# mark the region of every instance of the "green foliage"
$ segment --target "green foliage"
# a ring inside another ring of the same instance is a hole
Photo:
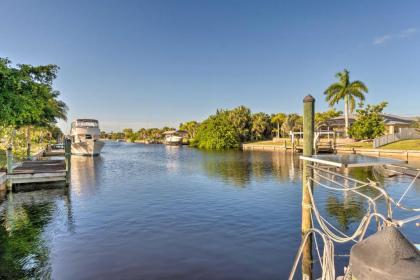
[[[276,125],[276,128],[273,128],[273,131],[277,132],[276,133],[277,138],[279,138],[281,133],[283,124],[286,120],[287,119],[287,115],[283,113],[276,113],[278,114],[273,114],[271,117],[271,122]]]
[[[104,131],[100,131],[100,138],[103,139],[108,139],[108,136],[106,132]]]
[[[315,113],[315,121],[316,127],[318,127],[324,124],[329,120],[335,117],[337,117],[341,115],[343,113],[340,111],[336,111],[336,109],[334,108],[332,108],[325,112],[319,112]]]
[[[265,113],[261,112],[257,113],[252,115],[252,128],[251,126],[252,138],[254,140],[261,140],[265,139],[271,135],[271,119],[269,115]]]
[[[282,126],[283,132],[284,130],[287,134],[288,133],[291,131],[299,130],[302,126],[303,125],[303,121],[302,117],[297,114],[293,113],[288,115],[287,115],[286,119],[283,124]]]
[[[231,110],[227,110],[228,117],[230,121],[235,129],[239,137],[241,142],[245,142],[251,140],[252,138],[252,125],[253,119],[250,109],[244,106],[240,106]]]
[[[63,134],[61,130],[57,126],[43,127],[33,127],[29,130],[31,131],[30,135],[27,135],[27,127],[24,127],[16,129],[11,126],[0,126],[0,153],[4,153],[10,143],[13,147],[13,151],[15,158],[20,159],[26,157],[26,146],[28,139],[31,144],[31,148],[33,152],[38,151],[38,149],[44,147],[48,143],[52,143],[56,142],[62,138]],[[0,168],[4,165],[0,162]]]
[[[59,127],[55,126],[51,126],[53,127],[49,128],[49,132],[52,138],[53,139],[57,141],[63,138],[64,134]]]
[[[367,105],[366,108],[357,110],[357,119],[349,129],[349,133],[353,138],[361,140],[362,139],[372,139],[383,135],[385,130],[383,119],[381,115],[383,109],[387,106],[387,102],[383,102],[377,105]]]
[[[55,124],[58,119],[66,119],[67,107],[64,102],[58,100],[59,92],[54,90],[52,86],[53,81],[59,68],[55,65],[35,66],[25,64],[21,64],[16,67],[11,66],[11,61],[4,58],[0,58],[0,125],[5,126],[19,127],[28,126],[39,126],[46,127]]]
[[[229,111],[221,110],[216,113],[217,114],[211,116],[202,123],[198,129],[196,136],[193,140],[192,145],[202,149],[215,150],[222,150],[240,148],[240,138],[237,130],[231,121]]]
[[[195,136],[199,127],[199,123],[196,121],[187,121],[189,122],[182,123],[180,124],[179,129],[180,130],[186,131],[188,133],[188,137],[189,139],[193,139]]]
[[[244,106],[240,106],[230,110],[217,110],[216,114],[209,117],[208,119],[201,123],[193,140],[192,145],[205,149],[220,150],[239,148],[241,142],[242,143],[251,140],[262,140],[271,137],[272,125],[272,120],[270,115],[260,112],[261,113],[252,114],[250,109]]]
[[[415,121],[412,123],[411,127],[420,129],[420,117],[417,117]]]
[[[124,137],[127,141],[134,142],[136,139],[136,135],[133,131],[133,129],[129,128],[125,128],[124,130],[123,128]]]
[[[331,85],[325,90],[326,100],[331,108],[342,100],[344,100],[344,110],[346,122],[345,121],[346,125],[345,129],[347,135],[348,133],[348,123],[349,113],[354,112],[356,102],[356,98],[362,102],[366,99],[364,93],[368,93],[368,89],[364,83],[358,80],[350,82],[350,75],[348,70],[344,69],[344,71],[337,73],[336,76],[339,80],[339,81]]]
[[[125,137],[124,133],[120,132],[111,132],[108,136],[107,138],[113,140],[120,140],[125,139]]]
[[[368,93],[368,89],[364,83],[360,81],[355,81],[351,82],[349,72],[348,70],[344,69],[344,71],[337,73],[336,76],[340,81],[331,85],[326,89],[324,93],[326,96],[326,100],[329,104],[332,107],[340,101],[347,99],[349,107],[349,112],[353,112],[355,108],[356,100],[364,101],[365,99],[364,93]]]

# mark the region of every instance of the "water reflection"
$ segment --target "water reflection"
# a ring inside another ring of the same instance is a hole
[[[203,151],[202,154],[202,161],[201,161],[203,169],[208,176],[220,178],[227,183],[231,183],[236,186],[243,187],[251,180],[251,174],[252,170],[251,165],[251,153],[245,153],[239,154],[236,152],[211,152]]]
[[[174,145],[165,145],[166,165],[167,171],[173,173],[171,172],[175,172],[179,171],[179,167],[180,167],[179,163],[181,152],[182,146]]]
[[[44,236],[44,232],[53,219],[58,201],[62,201],[67,195],[67,189],[62,189],[58,190],[38,191],[13,194],[9,193],[6,199],[2,202],[0,210],[0,274],[0,279],[46,279],[50,278],[52,269],[50,263],[50,250],[49,245]]]
[[[271,154],[272,160],[272,166],[271,170],[273,175],[280,181],[286,181],[288,180],[293,181],[297,179],[299,174],[297,171],[300,170],[300,163],[299,156],[293,153],[287,152],[273,152],[269,154]]]
[[[334,218],[342,230],[346,231],[349,229],[349,225],[353,223],[359,222],[366,212],[363,201],[361,197],[347,192],[342,200],[337,196],[330,194],[327,199],[326,204],[326,210],[330,217]]]
[[[219,178],[228,183],[234,184],[235,186],[244,187],[253,180],[259,181],[268,179],[274,177],[280,182],[289,181],[293,181],[299,178],[299,173],[297,172],[300,168],[300,162],[298,157],[292,153],[284,152],[247,152],[249,151],[239,152],[233,151],[231,152],[216,153],[214,152],[202,152],[202,167],[208,176]]]
[[[100,173],[103,172],[103,161],[102,156],[91,157],[85,156],[73,156],[71,159],[72,170],[71,175],[71,188],[74,193],[78,196],[87,195],[92,195],[96,193],[98,184],[97,185],[97,181],[100,177]]]

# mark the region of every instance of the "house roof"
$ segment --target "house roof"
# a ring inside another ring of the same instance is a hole
[[[383,113],[380,115],[383,117],[385,125],[408,125],[412,123],[416,120],[416,118],[410,117],[405,117],[391,114],[387,114]],[[333,118],[332,118],[326,123],[329,125],[333,125],[331,126],[338,125],[344,125],[344,119],[345,121],[344,114],[340,116]],[[349,121],[350,123],[354,122],[357,118],[357,116],[353,114],[349,114]]]
[[[415,118],[405,117],[389,114],[381,114],[384,119],[384,122],[387,124],[410,124],[415,121]]]

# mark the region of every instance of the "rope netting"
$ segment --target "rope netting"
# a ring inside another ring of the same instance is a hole
[[[420,170],[404,191],[400,198],[396,200],[380,185],[379,180],[375,181],[369,180],[366,182],[361,181],[325,168],[314,165],[308,165],[313,171],[313,176],[307,178],[307,182],[306,186],[312,204],[307,206],[310,208],[313,228],[306,232],[302,239],[299,249],[295,258],[289,280],[293,279],[295,275],[297,267],[302,256],[303,249],[311,236],[313,237],[315,248],[322,272],[321,280],[335,280],[334,253],[334,243],[360,242],[364,237],[372,219],[375,219],[377,231],[389,226],[400,227],[408,223],[420,220],[420,214],[415,215],[404,219],[394,219],[392,215],[395,208],[411,212],[420,212],[420,208],[414,208],[402,205],[402,201],[412,188],[416,180],[420,178]],[[365,213],[351,234],[347,234],[335,227],[323,217],[315,200],[312,187],[325,188],[328,191],[348,192],[353,193],[363,198],[367,202],[368,206]],[[378,210],[377,202],[381,197],[386,204],[386,214],[382,214]],[[362,192],[362,190],[368,188],[379,194],[373,197]],[[323,253],[320,252],[317,236],[321,237],[323,245]],[[345,279],[349,276],[350,272],[347,268]],[[314,221],[318,227],[316,229]],[[353,184],[350,188],[349,184]]]

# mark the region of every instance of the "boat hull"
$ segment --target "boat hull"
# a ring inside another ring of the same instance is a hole
[[[171,135],[172,136],[167,136],[165,139],[165,144],[168,145],[181,145],[182,143],[183,138],[179,136]]]
[[[96,156],[99,155],[104,145],[104,142],[100,141],[95,141],[91,140],[93,141],[88,141],[76,143],[72,143],[71,149],[71,153],[74,155],[92,156]]]

